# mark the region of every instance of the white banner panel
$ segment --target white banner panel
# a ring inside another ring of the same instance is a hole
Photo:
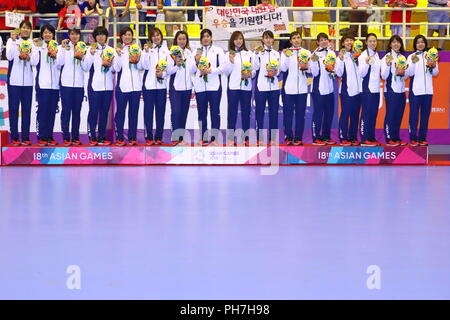
[[[213,6],[208,8],[206,16],[206,27],[212,31],[214,40],[229,40],[233,31],[241,31],[245,38],[260,38],[264,31],[269,30],[276,34],[286,33],[289,32],[289,25],[288,10],[285,8],[276,8],[271,6],[259,7],[215,7]]]

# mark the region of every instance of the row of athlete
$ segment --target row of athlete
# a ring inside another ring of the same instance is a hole
[[[29,130],[33,73],[31,66],[37,65],[36,88],[38,104],[38,136],[40,145],[57,144],[53,137],[53,128],[60,93],[62,102],[61,122],[65,145],[80,144],[79,135],[80,114],[83,96],[85,72],[89,72],[88,94],[89,100],[88,128],[90,144],[110,145],[105,137],[108,114],[112,99],[115,73],[117,73],[115,92],[117,107],[115,118],[117,145],[126,145],[123,130],[126,110],[128,106],[128,143],[137,144],[137,126],[140,96],[144,98],[145,139],[147,144],[162,144],[167,92],[168,86],[171,105],[171,118],[174,144],[182,143],[192,90],[196,93],[198,117],[202,135],[201,145],[216,143],[216,137],[207,130],[207,114],[210,107],[211,129],[220,130],[221,73],[228,75],[228,114],[229,144],[235,144],[233,132],[236,127],[238,109],[240,105],[243,131],[249,132],[253,78],[256,78],[255,98],[257,128],[264,128],[264,114],[267,103],[269,107],[269,131],[278,129],[279,96],[282,92],[285,139],[286,144],[302,145],[308,82],[308,76],[312,75],[313,121],[313,145],[335,144],[330,135],[334,108],[335,77],[343,78],[339,89],[342,108],[339,124],[339,138],[342,145],[359,145],[357,138],[359,119],[361,113],[361,144],[374,147],[379,144],[375,139],[375,127],[380,96],[380,77],[386,81],[385,89],[386,105],[385,131],[387,143],[391,145],[405,144],[398,135],[405,106],[405,79],[410,76],[410,123],[411,145],[426,144],[426,131],[431,108],[432,77],[438,74],[437,61],[427,61],[427,41],[422,35],[414,39],[415,53],[404,62],[402,38],[393,36],[389,42],[390,52],[381,60],[378,55],[376,34],[368,34],[364,50],[352,36],[342,37],[342,50],[336,55],[330,48],[328,36],[322,32],[317,38],[318,47],[313,53],[300,47],[302,40],[299,33],[293,32],[290,37],[292,47],[280,53],[273,49],[274,37],[270,30],[263,33],[261,46],[252,51],[247,49],[242,33],[236,32],[230,37],[228,54],[213,44],[211,31],[205,28],[201,33],[201,47],[194,53],[190,51],[188,34],[179,31],[170,50],[163,45],[163,35],[159,29],[153,29],[149,36],[150,43],[140,50],[133,43],[133,31],[127,27],[120,31],[120,45],[114,50],[106,44],[108,31],[100,26],[93,33],[96,43],[89,48],[81,48],[79,31],[74,29],[69,32],[69,39],[57,47],[54,42],[54,28],[45,25],[41,29],[41,42],[34,40],[27,56],[21,48],[32,31],[25,20],[21,25],[19,34],[8,40],[7,55],[10,65],[8,81],[11,134],[13,145],[30,144]],[[20,142],[17,123],[19,104],[22,104],[22,142]],[[285,80],[281,89],[277,78],[285,71]],[[244,133],[243,142],[248,145],[249,137]],[[155,115],[156,130],[153,136],[153,119]],[[257,142],[263,143],[260,129]],[[417,134],[419,114],[421,125]],[[72,131],[68,130],[72,118]]]

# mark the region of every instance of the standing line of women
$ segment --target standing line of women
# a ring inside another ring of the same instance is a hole
[[[114,92],[117,106],[115,117],[116,146],[126,146],[124,131],[125,118],[128,113],[128,144],[138,144],[137,132],[141,95],[144,101],[145,140],[148,145],[162,145],[163,139],[167,92],[171,103],[172,144],[186,144],[184,138],[191,97],[195,91],[201,136],[199,145],[220,144],[220,106],[222,95],[221,73],[227,77],[228,118],[226,139],[228,145],[237,145],[239,139],[236,130],[239,107],[241,112],[242,142],[248,147],[252,96],[254,91],[256,124],[258,144],[278,144],[278,120],[280,93],[283,98],[283,121],[286,145],[303,145],[307,97],[310,92],[313,103],[312,129],[313,145],[333,145],[337,143],[331,136],[331,126],[335,108],[335,89],[339,93],[341,108],[339,120],[339,139],[341,145],[378,146],[375,130],[380,102],[380,84],[383,79],[386,105],[384,132],[387,146],[407,145],[400,138],[400,128],[406,105],[405,82],[410,77],[410,145],[428,145],[426,137],[433,93],[433,77],[438,75],[438,62],[428,57],[426,37],[419,35],[414,40],[414,53],[405,58],[402,38],[394,35],[389,41],[387,54],[381,59],[377,51],[377,36],[370,33],[358,52],[355,39],[352,35],[344,35],[341,40],[341,49],[337,55],[332,49],[327,35],[321,32],[317,38],[317,47],[313,52],[301,47],[302,39],[298,32],[293,32],[290,37],[291,47],[279,52],[273,49],[274,35],[269,31],[263,32],[261,45],[253,50],[248,50],[243,34],[239,31],[234,32],[229,40],[227,53],[213,44],[212,31],[203,28],[200,35],[200,46],[195,53],[191,51],[188,34],[183,31],[178,32],[170,49],[163,45],[163,33],[157,28],[150,30],[148,43],[141,49],[135,41],[133,30],[128,27],[121,29],[118,46],[114,49],[107,45],[108,31],[103,27],[96,28],[92,34],[96,42],[89,47],[80,41],[80,30],[70,30],[68,39],[57,46],[54,27],[46,24],[41,29],[41,38],[30,41],[31,25],[26,20],[20,24],[20,34],[12,34],[6,46],[6,54],[9,61],[8,82],[11,139],[13,145],[30,145],[30,128],[33,68],[37,70],[35,87],[38,106],[37,119],[39,145],[57,145],[53,133],[59,98],[62,102],[61,127],[65,146],[80,145],[79,129],[85,77],[88,76],[87,92],[89,103],[88,126],[89,144],[94,145],[109,145],[113,143],[106,138],[108,117]],[[19,105],[22,107],[22,135],[20,141],[18,126]],[[268,105],[269,124],[263,124]],[[280,73],[286,74],[281,88],[279,81]],[[263,129],[269,129],[267,140],[263,136]],[[335,88],[336,78],[340,78],[339,87]],[[312,86],[308,85],[308,77],[312,77]],[[358,141],[358,124],[362,141]],[[211,124],[208,126],[208,110]]]

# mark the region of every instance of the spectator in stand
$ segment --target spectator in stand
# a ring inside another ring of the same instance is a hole
[[[368,22],[375,22],[384,23],[386,19],[385,18],[386,12],[384,11],[376,10],[372,10],[371,9],[372,13],[368,18]],[[386,6],[385,1],[386,0],[373,0],[373,7],[379,7],[383,8]],[[379,25],[378,30],[379,28],[380,35],[382,35],[384,30],[385,34],[387,30],[388,29],[383,26]],[[385,48],[387,44],[388,43],[384,41],[386,40],[380,40],[379,43],[380,43],[382,48]]]
[[[10,8],[10,6],[11,2],[7,0],[0,0],[0,30],[5,30],[12,29],[5,26],[5,19],[4,15],[3,15],[5,11],[11,11]],[[5,33],[1,33],[1,38],[3,43],[6,43],[9,37],[9,34]],[[5,59],[2,55],[2,60]]]
[[[385,20],[385,12],[383,11],[374,11],[373,15],[372,13],[373,19],[373,21],[382,22],[386,21]],[[384,8],[385,6],[385,0],[373,0],[373,6],[378,7]]]
[[[78,4],[77,0],[66,0],[65,6],[58,14],[59,20],[57,29],[58,33],[62,29],[71,29],[75,28],[79,29],[80,27],[82,14]],[[64,39],[68,39],[68,34],[64,34]]]
[[[332,37],[336,36],[335,35],[336,30],[335,29],[335,25],[334,25],[336,21],[337,11],[333,10],[330,10],[330,20],[333,24],[332,23],[329,27],[329,35]],[[339,20],[340,22],[349,20],[348,19],[347,12],[347,8],[346,10],[339,10]],[[330,7],[337,7],[338,5],[338,0],[325,0],[325,6]],[[341,0],[342,6],[343,7],[348,7],[348,3],[347,0]]]
[[[188,10],[187,14],[188,16],[188,21],[195,21],[195,15],[197,12],[200,21],[202,22],[203,20],[203,14],[202,10]],[[195,6],[195,3],[197,3],[197,6],[203,6],[205,5],[205,1],[203,0],[188,0],[187,5],[190,6]]]
[[[275,0],[276,7],[291,7],[292,5],[292,0]],[[282,51],[283,49],[291,47],[290,40],[287,39],[283,39],[279,41],[279,50]],[[288,12],[288,17],[290,22],[293,22],[293,13],[290,9]],[[281,37],[290,37],[290,33],[283,33],[285,34],[280,34]]]
[[[353,10],[349,10],[349,23],[357,23],[359,22],[366,23],[369,16],[367,10],[359,9],[360,8],[367,8],[373,2],[370,0],[348,0],[349,4]],[[358,34],[358,30],[359,24],[350,25],[350,32],[356,37],[366,37],[367,35],[368,26],[365,24],[361,24],[361,35]]]
[[[409,37],[410,33],[410,25],[406,25],[406,35],[403,35],[403,29],[402,25],[392,25],[392,23],[402,23],[403,17],[403,11],[391,11],[391,24],[390,28],[393,35],[397,35],[401,37]],[[417,0],[390,0],[388,4],[389,7],[395,8],[402,7],[400,8],[409,7],[417,7]],[[411,20],[411,11],[406,11],[406,21],[408,24]],[[406,41],[405,44],[406,47]]]
[[[109,6],[111,10],[109,17],[109,21],[110,25],[109,28],[109,32],[108,32],[110,37],[116,37],[121,29],[130,25],[125,24],[116,24],[116,34],[114,34],[114,29],[113,22],[115,17],[117,22],[131,22],[129,8],[131,0],[109,0]],[[116,7],[126,7],[123,9],[116,9]]]
[[[245,0],[228,0],[227,3],[229,5],[235,7],[241,7],[245,5]]]
[[[157,6],[157,0],[135,0],[136,7],[139,11],[139,36],[141,37],[140,41],[142,46],[147,42],[148,36],[146,35],[150,29],[154,28],[155,24],[144,24],[144,22],[156,22],[157,10],[151,10],[143,9],[144,6]]]
[[[112,16],[119,18],[117,21],[120,22],[129,22],[130,20],[130,11],[129,13],[130,0],[109,0],[109,5],[111,9]],[[116,9],[116,7],[126,7],[123,9]]]
[[[17,13],[21,13],[26,15],[31,13],[35,13],[36,11],[36,0],[2,0],[2,4],[0,8],[0,12],[3,11],[11,11]],[[13,29],[11,28],[6,28],[4,25],[4,16],[2,16],[1,20],[2,18],[3,23],[0,23],[1,25],[1,29],[6,29],[4,30]],[[2,33],[2,37],[4,37],[4,43],[6,43],[6,41],[9,35],[6,33]],[[29,20],[30,19],[26,16],[25,15],[25,20]],[[4,8],[6,9],[1,9]]]
[[[313,16],[312,10],[304,10],[300,11],[293,11],[293,19],[296,24],[293,26],[296,26],[297,30],[300,34],[302,39],[305,37],[311,37],[311,24]],[[293,7],[308,7],[313,8],[313,0],[293,0]],[[310,40],[306,40],[306,48],[310,48]]]
[[[225,6],[227,1],[229,0],[211,0],[210,3],[211,1],[211,6]]]
[[[28,14],[33,13],[36,11],[36,1],[34,0],[10,0],[9,3],[11,4],[10,11],[12,11],[16,13]]]
[[[275,3],[277,7],[291,7],[292,5],[292,0],[275,0]],[[289,19],[291,22],[293,19],[292,11],[288,11]],[[260,0],[257,1],[260,2]]]
[[[438,32],[439,37],[445,37],[446,33],[447,26],[445,24],[449,22],[449,18],[448,11],[428,11],[428,23],[441,23],[441,25],[429,25],[428,33],[428,37],[433,37],[434,31]],[[428,7],[432,7],[437,8],[435,7],[446,8],[448,3],[447,0],[428,0]],[[439,40],[438,45],[438,50],[444,50],[444,40]]]
[[[164,10],[165,20],[167,22],[186,22],[185,15],[185,10]],[[164,7],[187,6],[188,0],[158,0],[158,9],[162,11]],[[187,26],[183,25],[165,24],[166,35],[171,38],[174,34],[174,30],[181,30],[186,31],[186,27]],[[168,39],[167,43],[170,48],[172,41]]]
[[[84,7],[88,0],[77,0],[78,4],[79,7],[82,14],[81,24],[80,26],[80,30],[85,30],[86,22],[86,18],[84,16]],[[81,33],[80,35],[80,41],[85,41],[83,40],[83,36]]]
[[[262,1],[257,1],[260,3],[256,6],[261,7],[268,7],[270,8],[279,7],[273,3],[272,0],[260,0]]]
[[[38,0],[37,3],[37,9],[38,13],[43,14],[52,14],[50,13],[56,14],[58,13],[64,8],[65,4],[64,0]],[[56,29],[58,25],[58,21],[59,21],[58,17],[54,17],[56,18],[39,18],[37,25],[38,29],[41,26],[48,24],[52,26]]]
[[[92,31],[83,37],[83,41],[90,44],[95,42],[92,34],[93,30],[98,27],[99,23],[99,17],[93,15],[97,14],[101,16],[104,12],[99,1],[100,0],[86,0],[80,7],[82,13],[86,16],[85,30],[89,30]]]

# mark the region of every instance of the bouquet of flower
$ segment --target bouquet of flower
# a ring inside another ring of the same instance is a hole
[[[207,58],[208,57],[201,57],[198,64],[198,69],[202,71],[206,71],[210,66],[210,64]],[[205,82],[208,82],[208,78],[207,74],[203,76],[203,78]]]
[[[167,69],[167,65],[168,65],[166,60],[165,59],[161,59],[156,66],[156,70],[162,72],[163,72]],[[164,79],[160,77],[157,77],[158,82],[162,84]]]
[[[183,53],[182,49],[178,46],[177,45],[173,45],[170,49],[170,53],[173,60],[176,61],[176,59],[181,59],[183,60],[181,66],[184,67],[185,67],[185,62],[183,59]]]
[[[363,50],[363,45],[362,41],[358,40],[356,40],[353,44],[352,53],[351,51],[352,57],[352,59],[356,62],[357,62],[359,57],[361,54]]]
[[[48,52],[47,56],[53,59],[56,59],[57,54],[58,50],[58,45],[56,41],[54,40],[50,40],[48,44],[47,43],[47,48]]]
[[[77,59],[81,60],[84,56],[86,52],[86,44],[82,41],[78,41],[80,42],[77,42],[74,48],[74,57]]]
[[[325,69],[329,72],[330,77],[334,78],[335,77],[335,73],[334,72],[336,60],[336,56],[334,52],[328,52],[324,60]]]
[[[114,58],[114,50],[111,48],[106,48],[101,55],[102,63],[102,71],[106,73],[109,69],[111,66],[112,62]]]
[[[31,51],[32,47],[30,42],[26,40],[23,40],[19,46],[19,58],[22,60],[26,61],[31,53]]]
[[[311,55],[310,52],[304,49],[301,49],[298,56],[298,61],[300,70],[304,71],[308,69],[308,63]]]
[[[253,69],[252,65],[250,61],[245,61],[247,62],[243,62],[241,72],[242,75],[247,74],[245,75],[251,74],[251,73]],[[249,79],[247,78],[241,78],[241,84],[242,86],[242,81],[244,81],[244,84],[247,86],[249,82]]]
[[[426,53],[425,58],[427,61],[426,63],[429,71],[431,72],[433,68],[433,65],[437,62],[439,58],[437,49],[433,47]]]
[[[274,59],[271,59],[268,64],[266,64],[267,75],[268,81],[272,82],[272,83],[274,82],[274,78],[279,68],[279,64],[278,60]]]
[[[133,44],[130,46],[129,53],[129,63],[132,64],[136,64],[139,62],[141,54],[141,50],[139,46],[137,44]]]
[[[397,59],[396,63],[395,64],[396,72],[396,76],[400,76],[401,77],[405,75],[405,71],[407,67],[407,63],[406,58],[402,55],[400,55]]]
[[[177,58],[182,58],[183,53],[180,47],[176,45],[173,45],[170,49],[170,53],[172,58],[175,60]]]

